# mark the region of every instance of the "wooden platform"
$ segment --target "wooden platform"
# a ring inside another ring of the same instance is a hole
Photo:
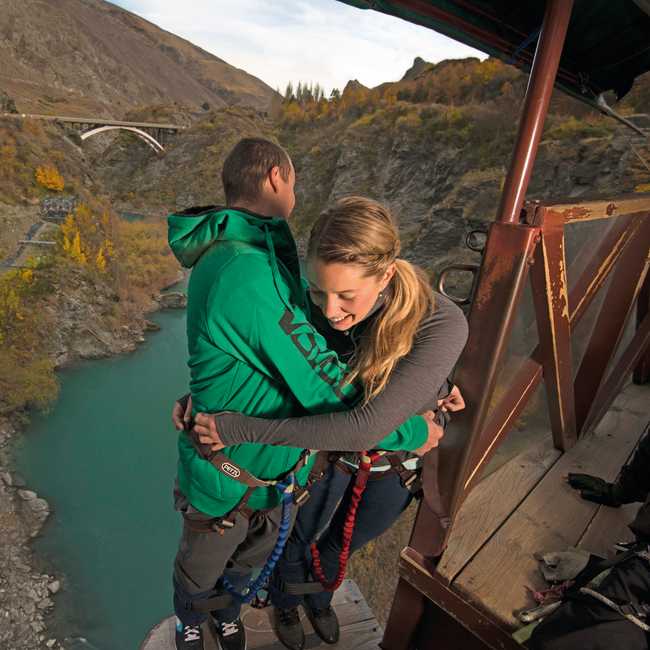
[[[565,482],[568,472],[584,472],[613,480],[636,447],[650,416],[650,387],[630,384],[625,388],[592,436],[580,440],[575,447],[563,455],[553,448],[550,434],[491,474],[474,489],[461,509],[445,553],[438,567],[439,572],[451,582],[452,589],[484,611],[504,627],[511,629],[519,625],[512,612],[534,605],[525,587],[540,589],[546,586],[533,553],[555,550],[564,550],[575,545],[606,557],[615,541],[633,539],[627,525],[633,518],[640,504],[632,504],[619,509],[608,508],[585,501]]]
[[[305,649],[334,647],[338,650],[376,650],[382,637],[383,632],[355,583],[347,579],[334,595],[333,606],[337,614],[341,628],[341,638],[336,646],[328,646],[320,641],[314,632],[309,622],[301,610],[302,620],[307,637]],[[269,616],[272,609],[257,610],[246,606],[241,614],[246,630],[248,648],[262,650],[287,650],[276,638]],[[174,616],[164,620],[151,631],[141,646],[139,650],[174,650]],[[217,650],[219,646],[208,624],[206,624],[207,636],[206,650]]]

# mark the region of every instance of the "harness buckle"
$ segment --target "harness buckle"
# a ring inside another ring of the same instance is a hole
[[[211,525],[211,528],[213,531],[223,535],[225,529],[233,528],[235,524],[231,521],[226,518],[220,518],[214,520]]]
[[[303,488],[295,491],[293,496],[294,502],[298,507],[302,506],[310,497],[310,494],[308,490]]]

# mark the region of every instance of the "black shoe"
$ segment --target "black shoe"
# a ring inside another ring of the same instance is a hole
[[[245,629],[240,617],[234,621],[229,623],[220,623],[213,619],[221,650],[246,650],[247,645],[246,640]]]
[[[200,625],[184,625],[177,617],[176,621],[175,644],[177,650],[204,650],[203,635]]]
[[[305,642],[305,636],[297,607],[288,609],[274,608],[273,613],[276,634],[279,640],[290,650],[303,650]]]
[[[308,618],[319,637],[327,644],[334,644],[338,642],[340,634],[338,618],[331,605],[321,609],[316,608],[312,608],[306,603],[304,603],[304,608]]]

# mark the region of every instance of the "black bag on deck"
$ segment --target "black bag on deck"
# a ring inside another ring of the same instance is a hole
[[[567,594],[566,601],[554,612],[543,620],[535,629],[526,645],[531,650],[649,650],[650,635],[638,625],[624,617],[625,613],[631,614],[643,623],[650,623],[650,616],[646,616],[646,610],[650,609],[650,562],[643,557],[633,555],[613,567],[609,574],[595,590],[620,607],[621,613],[592,596],[573,589]]]

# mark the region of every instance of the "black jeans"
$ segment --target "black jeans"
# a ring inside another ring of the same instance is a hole
[[[283,583],[302,583],[310,580],[311,555],[309,545],[317,538],[323,571],[329,580],[335,579],[338,569],[338,562],[342,544],[343,526],[348,509],[354,477],[331,465],[324,478],[312,487],[310,499],[300,508],[293,531],[272,578],[270,592],[272,605],[282,608],[294,607],[302,602],[303,597],[285,594],[282,588]],[[413,495],[401,485],[398,475],[389,470],[384,478],[369,480],[357,512],[356,523],[351,544],[352,553],[387,530],[411,502]],[[323,608],[329,605],[333,596],[332,591],[304,596],[310,608]]]

